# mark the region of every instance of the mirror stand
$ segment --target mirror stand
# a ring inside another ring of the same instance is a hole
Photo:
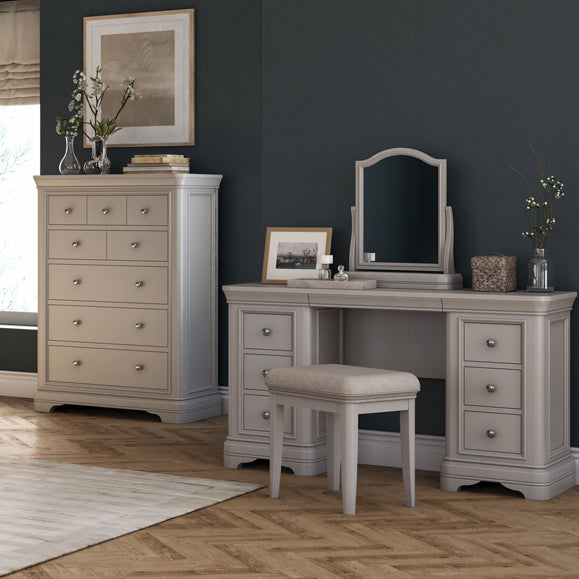
[[[454,231],[452,207],[445,205],[445,230],[443,252],[443,269],[441,273],[406,271],[392,271],[356,270],[356,263],[357,249],[356,242],[357,234],[356,221],[356,208],[352,205],[351,212],[352,230],[349,257],[349,269],[348,273],[349,279],[373,279],[377,281],[377,286],[382,288],[403,289],[450,290],[463,289],[463,279],[461,274],[455,272],[454,265]]]

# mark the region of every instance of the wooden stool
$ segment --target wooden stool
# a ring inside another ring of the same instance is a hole
[[[420,387],[418,379],[411,373],[334,364],[324,365],[284,367],[271,369],[265,380],[270,393],[270,498],[278,498],[279,492],[283,446],[283,421],[284,405],[326,412],[328,489],[334,491],[339,490],[341,465],[343,514],[355,515],[357,478],[358,438],[358,414],[399,411],[403,477],[406,506],[415,506],[415,399]]]

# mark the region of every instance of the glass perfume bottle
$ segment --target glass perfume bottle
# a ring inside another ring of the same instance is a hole
[[[333,255],[319,255],[319,262],[321,266],[318,272],[318,280],[330,280],[332,279],[330,266],[333,262]]]

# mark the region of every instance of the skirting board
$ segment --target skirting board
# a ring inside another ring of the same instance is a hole
[[[400,433],[364,430],[359,430],[359,463],[393,467],[401,467],[400,446]],[[441,462],[445,453],[445,439],[441,436],[431,436],[417,434],[415,443],[416,453],[416,468],[420,470],[439,471]],[[31,373],[0,371],[0,396],[27,398],[34,398],[37,382],[37,374]],[[579,448],[575,447],[570,449],[575,463],[576,479],[576,484],[579,484]],[[223,413],[227,415],[228,407],[228,392],[226,387],[219,387],[219,392],[222,398],[223,408]]]

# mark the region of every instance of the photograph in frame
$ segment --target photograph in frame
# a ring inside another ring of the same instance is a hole
[[[111,118],[119,107],[121,82],[128,77],[136,78],[135,89],[142,97],[123,110],[118,119],[118,125],[123,129],[109,138],[108,146],[189,146],[194,144],[194,9],[116,15],[84,18],[84,70],[87,77],[93,77],[98,66],[102,68],[102,80],[109,88],[103,99],[102,116]],[[90,147],[90,140],[85,136],[85,147]]]
[[[299,228],[267,227],[262,278],[262,283],[277,283],[282,284],[291,279],[317,279],[320,266],[318,258],[322,255],[330,253],[332,228]]]

